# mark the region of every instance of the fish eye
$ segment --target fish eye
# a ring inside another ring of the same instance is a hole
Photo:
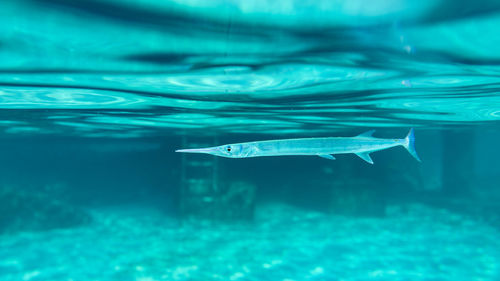
[[[227,152],[231,152],[232,149],[231,146],[227,146],[226,148]]]

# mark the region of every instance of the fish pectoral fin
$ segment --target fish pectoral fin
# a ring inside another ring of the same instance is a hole
[[[325,154],[318,154],[318,156],[323,158],[331,160],[335,160],[336,159],[333,155]]]
[[[373,135],[375,131],[376,130],[370,130],[361,134],[357,135],[357,137],[373,137]]]
[[[371,164],[373,164],[374,163],[369,154],[370,153],[364,152],[362,153],[356,153],[356,155],[360,157],[362,159]]]

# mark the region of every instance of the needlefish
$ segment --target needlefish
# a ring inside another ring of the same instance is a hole
[[[213,147],[175,150],[176,152],[191,153],[202,153],[231,158],[241,158],[271,156],[310,155],[318,156],[332,160],[336,158],[332,155],[339,154],[346,154],[351,153],[355,154],[368,163],[373,164],[370,153],[398,146],[403,146],[417,161],[421,161],[415,150],[415,142],[413,127],[404,139],[386,139],[373,137],[374,129],[353,137],[339,137],[305,138],[272,140],[227,144]]]

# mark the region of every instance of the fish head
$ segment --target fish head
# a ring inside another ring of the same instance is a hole
[[[241,144],[226,144],[226,145],[204,148],[188,149],[184,149],[176,150],[176,152],[191,153],[200,153],[207,154],[224,157],[231,158],[240,158],[245,157],[244,153],[243,152],[243,148]]]

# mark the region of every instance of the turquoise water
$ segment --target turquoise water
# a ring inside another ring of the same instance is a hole
[[[284,280],[500,280],[500,169],[496,160],[500,157],[500,55],[499,49],[500,2],[492,0],[464,1],[439,0],[311,1],[285,0],[167,0],[15,0],[0,2],[0,280]],[[396,148],[372,154],[375,164],[371,166],[353,155],[340,155],[333,161],[312,157],[288,157],[245,159],[219,159],[205,155],[178,155],[174,149],[270,139],[356,135],[373,128],[377,137],[402,138],[411,127],[415,128],[416,147],[423,163],[416,162],[404,149]]]
[[[235,133],[304,134],[324,134],[359,127],[396,127],[419,126],[437,128],[452,125],[471,125],[499,120],[498,71],[498,18],[496,1],[480,1],[460,7],[450,1],[376,1],[368,5],[360,1],[304,3],[300,1],[217,1],[207,4],[202,1],[167,1],[161,4],[154,1],[3,1],[1,12],[1,101],[3,126],[9,134],[75,134],[79,136],[134,137],[185,132],[205,133],[213,129],[222,134]],[[11,108],[24,113],[19,116],[10,113]]]

